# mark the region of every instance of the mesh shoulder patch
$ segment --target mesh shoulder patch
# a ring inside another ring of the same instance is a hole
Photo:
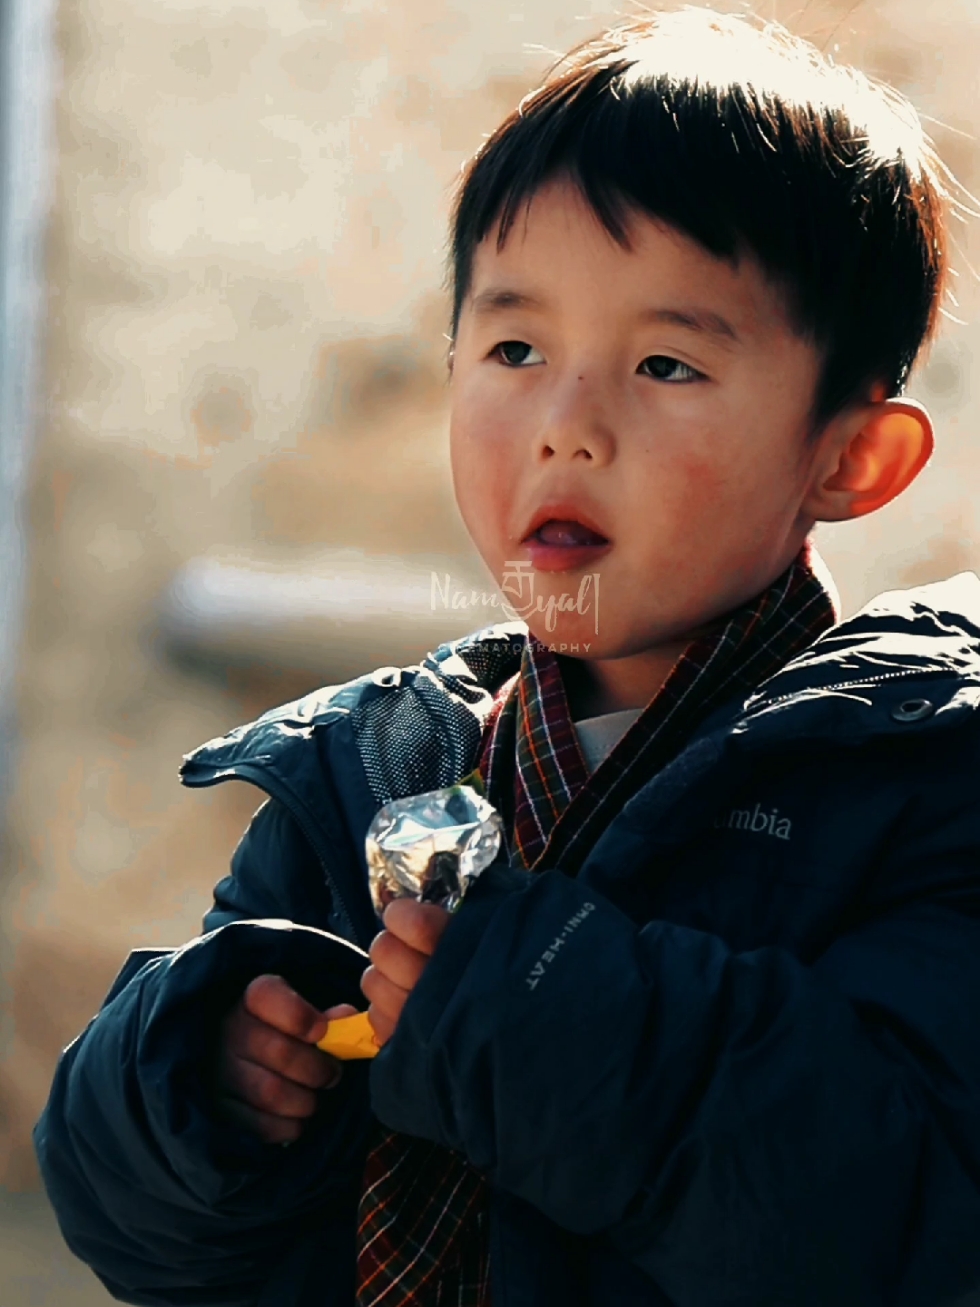
[[[351,722],[369,786],[378,805],[454,783],[472,769],[497,687],[518,669],[527,629],[520,622],[490,628],[443,646],[397,683],[386,695],[364,700],[351,711]]]

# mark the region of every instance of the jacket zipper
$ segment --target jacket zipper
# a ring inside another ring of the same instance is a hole
[[[821,691],[845,689],[862,686],[875,685],[887,680],[904,678],[923,680],[930,676],[945,675],[941,672],[927,673],[918,678],[910,677],[908,670],[900,672],[884,673],[862,680],[854,680],[816,687]],[[795,697],[799,694],[799,689],[767,700],[765,695],[761,695],[756,704],[752,706],[753,713],[758,704],[765,703],[766,708]]]
[[[314,823],[308,820],[305,810],[293,801],[287,788],[272,780],[268,770],[245,763],[237,765],[227,773],[199,783],[202,787],[237,779],[249,781],[254,784],[271,798],[283,805],[296,822],[314,850],[323,870],[325,880],[349,939],[366,949],[371,942],[361,939],[353,924],[353,917],[324,856],[319,836]]]

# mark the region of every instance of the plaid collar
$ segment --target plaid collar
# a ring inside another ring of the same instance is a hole
[[[479,767],[486,777],[487,791],[512,835],[511,856],[527,869],[538,871],[557,866],[574,876],[606,825],[632,795],[678,752],[697,725],[722,701],[740,691],[751,692],[839,620],[835,599],[819,574],[830,577],[809,539],[789,568],[763,592],[731,613],[719,627],[690,643],[661,688],[591,777],[587,771],[567,703],[560,655],[530,636],[525,645],[519,672],[500,689],[481,748]]]

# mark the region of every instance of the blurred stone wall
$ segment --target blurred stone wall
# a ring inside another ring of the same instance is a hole
[[[446,452],[444,234],[452,185],[463,162],[559,52],[615,16],[596,0],[507,0],[493,7],[470,0],[143,0],[63,0],[58,29],[57,192],[49,239],[49,298],[43,426],[37,443],[30,508],[29,606],[20,677],[18,781],[5,836],[0,972],[6,999],[0,1067],[0,1183],[13,1190],[37,1184],[28,1132],[43,1103],[59,1049],[85,1025],[131,946],[178,943],[194,935],[235,843],[261,796],[245,784],[184,793],[175,775],[183,752],[312,684],[273,673],[204,678],[167,660],[154,636],[156,601],[182,562],[219,549],[287,563],[331,544],[387,554],[436,552],[474,561],[452,500]],[[913,389],[936,414],[940,452],[915,489],[881,514],[819,534],[849,612],[878,589],[934,579],[977,563],[978,539],[974,283],[961,258],[960,308]],[[943,124],[932,130],[964,185],[976,186],[976,11],[966,3],[887,0],[848,13],[849,3],[808,4],[796,28],[892,81]],[[957,228],[967,256],[977,233]]]

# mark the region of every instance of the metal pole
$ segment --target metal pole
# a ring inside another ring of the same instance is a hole
[[[52,178],[53,36],[55,0],[0,0],[0,817],[9,791],[15,732],[16,663],[22,630],[25,560],[23,509],[32,444],[39,410],[37,399],[44,300],[44,248]]]

